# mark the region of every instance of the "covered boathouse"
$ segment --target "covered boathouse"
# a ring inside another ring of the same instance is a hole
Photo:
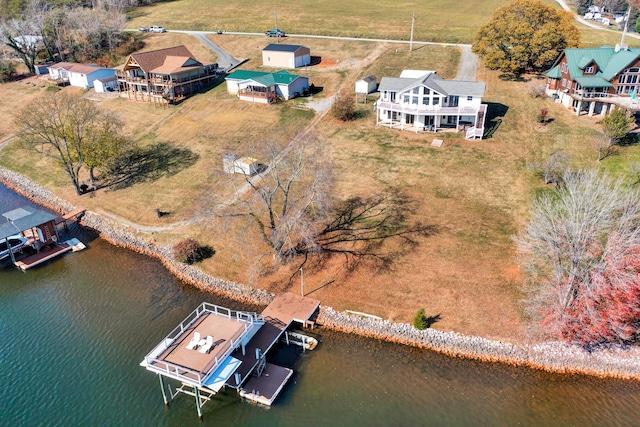
[[[224,387],[236,389],[245,398],[267,405],[271,405],[293,373],[291,369],[267,363],[266,358],[268,352],[286,333],[293,321],[306,326],[313,326],[311,318],[318,310],[320,301],[290,293],[284,293],[275,298],[261,314],[234,310],[204,302],[162,340],[141,362],[142,366],[158,375],[164,401],[167,405],[179,392],[195,397],[198,416],[202,418],[202,406]],[[177,380],[182,384],[173,391],[165,379]]]

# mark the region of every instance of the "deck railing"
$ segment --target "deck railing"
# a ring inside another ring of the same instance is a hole
[[[207,375],[213,371],[235,348],[245,333],[255,325],[264,323],[264,315],[252,312],[238,311],[204,302],[193,311],[175,328],[164,338],[161,344],[145,357],[147,367],[161,374],[191,383],[196,382],[201,385]],[[209,313],[235,320],[243,323],[243,328],[235,332],[230,339],[221,344],[214,359],[200,372],[156,358],[174,343],[177,338],[181,335],[200,317],[205,313]]]
[[[398,103],[378,101],[376,104],[377,108],[392,111],[401,112],[409,114],[424,115],[460,115],[464,116],[469,115],[469,116],[474,115],[481,109],[478,107],[462,107],[458,106],[454,107],[442,106],[438,105],[434,106],[418,105],[414,104]]]

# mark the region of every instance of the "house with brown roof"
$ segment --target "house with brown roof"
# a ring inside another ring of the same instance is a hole
[[[49,75],[49,79],[61,84],[68,84],[72,86],[84,88],[93,88],[96,80],[116,75],[112,68],[103,68],[95,65],[64,62],[61,62],[48,66]]]
[[[216,77],[217,64],[206,64],[198,61],[186,47],[182,45],[153,51],[137,53],[130,55],[124,65],[117,67],[116,72],[118,79],[119,90],[126,93],[132,99],[153,102],[176,102],[210,84]]]

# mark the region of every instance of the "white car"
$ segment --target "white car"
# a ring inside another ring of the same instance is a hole
[[[149,29],[150,33],[151,32],[163,33],[167,31],[164,27],[160,26],[151,26]]]

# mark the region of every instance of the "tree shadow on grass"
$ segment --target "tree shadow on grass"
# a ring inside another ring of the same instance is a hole
[[[498,78],[504,81],[523,82],[527,82],[531,80],[530,78],[522,77],[524,76],[520,74],[510,73],[503,73],[498,76]]]
[[[166,177],[172,176],[194,165],[199,158],[198,154],[186,149],[167,142],[161,142],[147,147],[134,149],[124,155],[114,163],[106,175],[102,187],[109,187],[114,190],[126,188],[137,183],[154,181]]]
[[[500,126],[503,118],[506,114],[509,108],[509,107],[503,104],[499,103],[495,103],[487,102],[487,115],[485,125],[485,132],[483,138],[486,139],[490,139]]]

